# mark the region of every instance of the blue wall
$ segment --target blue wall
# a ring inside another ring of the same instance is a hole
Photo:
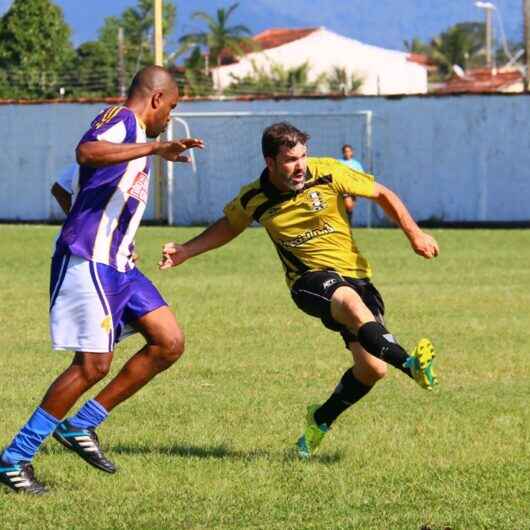
[[[279,111],[340,113],[367,110],[374,110],[374,172],[379,180],[399,193],[417,220],[464,221],[530,221],[530,108],[528,96],[487,96],[380,98],[352,98],[340,100],[293,100],[241,102],[236,101],[186,102],[178,106],[181,112]],[[50,199],[49,189],[60,169],[72,160],[75,145],[102,104],[55,104],[51,105],[0,105],[0,137],[3,148],[0,152],[0,219],[39,220],[60,217],[60,212]],[[200,171],[194,175],[189,168],[175,168],[176,190],[172,213],[179,224],[210,222],[219,217],[224,202],[236,192],[241,184],[256,178],[255,170],[250,171],[243,160],[238,174],[223,174],[223,164],[216,164],[203,153],[197,154]],[[240,156],[236,138],[202,121],[202,126],[192,126],[192,134],[202,133],[210,149],[226,157]],[[254,158],[259,157],[259,136],[255,141]],[[360,209],[358,221],[366,221],[366,211]],[[337,133],[333,138],[336,143],[342,143],[343,135]],[[379,213],[375,213],[375,222],[383,221]],[[147,215],[153,216],[153,200]],[[338,144],[336,153],[316,153],[338,155]]]

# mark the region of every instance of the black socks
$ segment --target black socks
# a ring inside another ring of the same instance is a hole
[[[368,352],[412,377],[410,370],[403,366],[409,356],[405,350],[397,343],[392,335],[384,326],[377,322],[368,322],[360,327],[357,334],[359,342],[364,349]]]
[[[363,384],[354,377],[350,367],[344,374],[334,392],[329,398],[314,414],[315,422],[319,425],[326,424],[329,428],[336,418],[348,408],[366,395],[372,388]]]

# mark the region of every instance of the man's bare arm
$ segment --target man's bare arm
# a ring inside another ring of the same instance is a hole
[[[91,167],[101,167],[129,161],[146,156],[153,155],[158,155],[169,161],[178,162],[189,162],[189,157],[181,154],[189,148],[204,148],[204,142],[200,139],[194,138],[192,139],[188,138],[179,140],[166,142],[157,141],[149,143],[143,143],[123,144],[104,141],[93,141],[85,142],[79,145],[76,150],[76,158],[79,165],[85,165]]]
[[[398,224],[409,240],[412,247],[416,253],[428,259],[438,256],[439,248],[435,239],[427,233],[423,232],[414,220],[401,200],[393,191],[380,184],[375,184],[375,194],[373,199],[385,212],[390,218]]]
[[[54,183],[50,191],[65,214],[68,214],[71,208],[71,195],[63,188],[57,183]]]
[[[162,250],[162,258],[159,264],[159,269],[168,269],[178,265],[190,258],[219,247],[226,244],[239,235],[242,231],[235,228],[231,225],[226,217],[222,217],[196,237],[181,245],[172,242],[165,244]]]

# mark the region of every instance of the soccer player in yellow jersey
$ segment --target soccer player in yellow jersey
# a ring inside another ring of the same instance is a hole
[[[306,145],[309,136],[287,123],[276,123],[263,132],[262,147],[266,167],[259,179],[242,188],[238,196],[226,205],[223,217],[199,235],[182,245],[169,243],[164,246],[160,268],[167,269],[180,264],[192,257],[228,243],[255,220],[264,226],[275,247],[284,269],[293,300],[302,311],[320,319],[327,328],[341,333],[347,348],[352,352],[354,365],[345,372],[335,390],[324,404],[308,406],[307,424],[304,432],[297,442],[299,456],[308,458],[315,453],[325,434],[339,415],[367,394],[386,373],[388,363],[414,379],[424,388],[431,389],[436,380],[432,368],[433,349],[430,341],[422,338],[410,356],[398,343],[383,323],[384,307],[382,297],[370,281],[371,271],[368,262],[360,253],[353,241],[342,197],[345,193],[374,200],[400,226],[416,253],[427,259],[437,257],[439,249],[435,239],[420,229],[396,194],[374,180],[372,176],[349,168],[332,158],[308,158]]]

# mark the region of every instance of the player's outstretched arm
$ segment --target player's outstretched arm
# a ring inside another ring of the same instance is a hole
[[[422,231],[416,223],[399,197],[391,190],[380,184],[375,184],[375,194],[373,198],[377,204],[381,207],[390,218],[398,224],[408,238],[413,249],[417,254],[427,259],[435,258],[439,253],[439,246],[435,239],[430,235]]]
[[[216,248],[224,245],[239,235],[242,231],[235,228],[231,225],[226,217],[222,217],[196,237],[181,245],[173,242],[167,243],[163,246],[162,253],[162,258],[159,264],[159,268],[164,270],[178,265],[190,258]]]
[[[189,156],[183,154],[187,149],[197,148],[202,149],[204,145],[203,139],[193,138],[188,138],[179,140],[162,142],[158,141],[147,143],[115,143],[104,141],[91,141],[85,142],[79,145],[76,150],[76,158],[79,165],[85,165],[91,167],[101,167],[129,161],[146,156],[153,155],[158,155],[166,160],[174,162],[182,162],[186,163],[190,161]]]

